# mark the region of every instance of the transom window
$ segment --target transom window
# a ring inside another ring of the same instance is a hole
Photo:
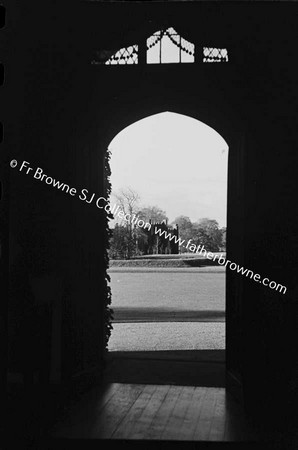
[[[119,50],[106,61],[105,64],[109,65],[114,64],[138,64],[138,45],[133,45],[126,48],[122,48]]]
[[[195,45],[185,39],[180,35],[172,27],[165,30],[158,31],[147,39],[147,64],[168,63],[193,63],[195,59],[194,55],[195,49]]]
[[[208,47],[203,47],[203,62],[211,63],[216,62],[228,62],[228,54],[227,49],[212,48]]]
[[[121,48],[114,53],[113,50],[101,50],[95,52],[92,64],[119,65],[127,65],[144,63],[151,64],[182,63],[228,63],[228,50],[225,48],[205,47],[197,48],[197,45],[187,40],[177,33],[173,26],[157,31],[153,34],[141,45],[136,44]]]

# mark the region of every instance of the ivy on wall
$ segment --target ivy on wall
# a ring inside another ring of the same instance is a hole
[[[105,230],[103,238],[104,240],[104,271],[105,275],[104,292],[104,297],[105,301],[104,308],[104,348],[106,352],[107,350],[108,343],[111,333],[112,328],[113,311],[110,306],[112,297],[111,290],[109,285],[110,281],[110,277],[107,272],[109,265],[109,260],[108,251],[110,247],[110,240],[112,233],[111,229],[109,227],[109,220],[113,218],[113,214],[105,212],[104,221],[104,230]],[[109,150],[105,151],[104,164],[104,197],[109,200],[111,192],[111,188],[110,177],[111,173],[110,164],[110,160],[111,154]]]

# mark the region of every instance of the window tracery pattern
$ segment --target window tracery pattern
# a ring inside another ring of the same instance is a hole
[[[168,28],[157,31],[147,38],[145,49],[146,55],[143,54],[141,60],[149,64],[180,63],[192,63],[196,62],[211,63],[226,63],[229,61],[227,48],[202,47],[200,61],[196,60],[200,51],[196,51],[195,44],[187,40],[177,33],[173,26]],[[139,64],[140,59],[139,50],[139,45],[135,44],[120,49],[111,55],[111,51],[103,51],[97,52],[102,57],[95,57],[91,64],[121,65]]]

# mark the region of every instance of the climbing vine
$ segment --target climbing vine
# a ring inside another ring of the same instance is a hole
[[[112,328],[113,311],[110,306],[112,297],[111,290],[109,285],[110,281],[110,277],[107,272],[109,265],[109,258],[108,251],[110,247],[110,240],[112,233],[111,229],[109,227],[109,220],[114,218],[112,214],[106,212],[104,218],[104,227],[105,231],[104,236],[104,270],[105,274],[104,293],[105,304],[104,307],[104,347],[106,352],[107,350],[108,343],[113,327]],[[109,150],[105,151],[104,164],[104,197],[109,200],[111,192],[111,188],[110,177],[111,173],[110,164],[110,159],[111,155]]]

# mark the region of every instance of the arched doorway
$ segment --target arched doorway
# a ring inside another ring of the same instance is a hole
[[[165,111],[169,111],[190,117],[206,124],[218,132],[229,145],[228,177],[227,238],[227,253],[226,257],[230,260],[243,264],[244,256],[243,252],[244,244],[244,213],[243,198],[245,151],[245,128],[242,119],[232,101],[227,103],[224,91],[213,89],[212,84],[206,85],[207,68],[197,67],[193,65],[181,68],[173,65],[169,78],[169,67],[153,66],[144,71],[137,69],[131,71],[121,70],[121,78],[126,90],[116,87],[119,80],[120,68],[106,72],[96,65],[94,76],[99,71],[109,84],[115,86],[113,93],[113,99],[106,106],[100,118],[100,126],[98,130],[98,140],[103,156],[114,137],[128,126],[142,119]],[[241,388],[240,370],[242,346],[242,327],[241,322],[242,312],[242,293],[243,277],[229,270],[226,274],[226,366],[228,377],[237,388]],[[221,80],[223,84],[228,78],[228,74],[223,70]],[[105,312],[103,322],[108,335],[109,331]],[[176,89],[179,76],[179,90]],[[101,87],[97,86],[100,93]]]
[[[143,229],[139,231],[136,219],[133,224],[114,216],[112,245],[110,251],[110,274],[112,282],[112,306],[114,313],[113,328],[109,348],[110,352],[149,352],[159,352],[159,357],[165,357],[165,352],[174,351],[186,351],[189,359],[193,350],[203,350],[206,359],[211,350],[221,351],[211,357],[224,361],[225,337],[225,269],[206,257],[207,251],[225,255],[226,202],[227,198],[227,165],[228,145],[215,130],[193,118],[176,113],[164,112],[145,118],[126,128],[113,139],[109,147],[111,152],[112,188],[125,195],[112,195],[111,201],[112,209],[118,217],[117,202],[121,205],[120,209],[142,218],[153,224],[164,219],[170,232],[175,225],[175,219],[180,220],[179,229],[180,241],[176,252],[158,250],[153,246],[150,252],[138,243],[144,236]],[[134,249],[130,255],[124,252],[126,233],[129,227]],[[142,209],[138,201],[140,195],[147,206]],[[154,216],[142,217],[143,211]],[[165,211],[170,212],[170,221]]]

